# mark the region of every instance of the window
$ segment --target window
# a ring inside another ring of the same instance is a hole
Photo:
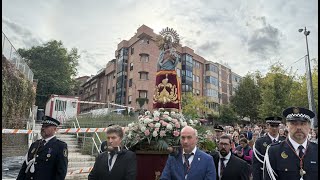
[[[139,90],[139,98],[147,98],[147,91],[145,90]]]
[[[128,104],[131,104],[132,98],[131,94],[129,97],[128,95]]]
[[[130,71],[134,70],[133,69],[133,63],[130,63]]]
[[[216,77],[210,76],[206,76],[205,82],[210,84],[214,84],[212,85],[218,86],[218,79]]]
[[[147,54],[140,54],[140,61],[143,62],[148,62],[149,60],[149,55]]]
[[[129,87],[133,86],[132,85],[132,79],[133,78],[129,79]]]
[[[148,80],[148,72],[139,72],[140,74],[140,79],[143,80]]]
[[[206,71],[212,71],[216,73],[218,73],[218,67],[212,64],[206,64],[205,67]]]
[[[134,49],[135,48],[131,47],[131,56],[134,52]]]
[[[66,105],[67,101],[56,100],[55,105],[55,111],[65,111],[66,109]]]
[[[110,89],[107,89],[107,95],[111,94],[110,93]]]
[[[112,89],[112,93],[114,93],[115,87],[113,85]]]
[[[213,89],[207,89],[206,92],[206,96],[217,98],[218,98],[218,91],[217,91]]]
[[[200,77],[198,76],[196,76],[196,82],[200,82]]]

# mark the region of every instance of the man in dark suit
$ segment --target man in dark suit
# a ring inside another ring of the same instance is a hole
[[[189,126],[185,126],[181,131],[180,141],[182,148],[176,155],[169,155],[165,166],[160,178],[160,180],[180,180],[184,179],[193,180],[216,180],[216,171],[214,163],[212,156],[211,156],[197,148],[196,145],[198,140],[197,135],[197,131],[193,128]]]
[[[106,151],[98,155],[95,162],[94,166],[88,176],[88,180],[136,180],[137,168],[136,157],[135,153],[122,147],[121,144],[123,136],[123,131],[121,127],[117,125],[107,127],[107,139],[108,147]]]
[[[273,180],[277,179],[278,180],[294,180],[298,179],[303,180],[311,180],[318,179],[318,145],[308,140],[308,135],[311,129],[311,119],[316,115],[311,111],[301,107],[289,107],[283,111],[283,116],[286,117],[288,130],[289,134],[286,140],[279,143],[273,144],[267,148],[265,156],[264,167],[264,178],[267,180],[271,179]]]
[[[262,180],[263,178],[263,166],[264,156],[268,145],[273,143],[280,142],[285,140],[285,137],[279,135],[279,126],[283,118],[279,117],[267,117],[266,119],[265,117],[266,123],[266,125],[268,129],[268,133],[265,135],[256,140],[253,147],[253,162],[252,166],[253,176],[253,180]]]
[[[26,156],[26,160],[24,161],[21,169],[17,178],[17,180],[45,179],[46,180],[64,180],[67,172],[68,160],[68,153],[67,144],[64,142],[59,140],[55,137],[55,133],[60,123],[59,121],[53,118],[46,116],[44,121],[42,123],[41,133],[42,139],[38,140],[31,144],[31,145]]]
[[[248,164],[243,160],[237,157],[231,153],[231,142],[232,142],[231,138],[227,135],[222,135],[220,138],[218,146],[219,152],[215,152],[211,154],[213,157],[215,164],[217,174],[216,179],[223,180],[249,180],[250,173],[250,169]]]

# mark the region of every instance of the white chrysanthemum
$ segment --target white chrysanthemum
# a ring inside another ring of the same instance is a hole
[[[167,117],[167,119],[168,121],[172,121],[172,118],[171,117]]]
[[[158,132],[157,131],[153,131],[152,135],[154,136],[152,137],[157,137],[158,136]]]
[[[170,112],[166,111],[162,114],[167,115],[169,115],[169,113]]]
[[[139,129],[143,132],[147,129],[145,128],[147,127],[143,126]]]
[[[145,114],[146,115],[150,115],[151,114],[150,111],[146,111]]]
[[[160,116],[160,112],[156,111],[154,111],[153,116],[155,117],[159,117]]]
[[[128,126],[130,128],[132,128],[134,125],[134,123],[129,123]]]
[[[189,123],[192,124],[194,123],[193,120],[189,120]]]
[[[166,129],[171,130],[173,129],[173,127],[169,122],[166,127]]]
[[[194,120],[193,123],[196,124],[198,123],[198,120]]]
[[[175,115],[176,113],[173,111],[171,111],[171,115]]]
[[[160,123],[156,123],[155,126],[155,128],[158,128],[162,125]]]
[[[151,122],[152,122],[152,120],[148,118],[145,118],[144,121],[145,124],[147,124]]]
[[[180,124],[184,127],[187,126],[187,122],[183,122]]]

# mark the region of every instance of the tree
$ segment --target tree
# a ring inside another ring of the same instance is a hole
[[[187,117],[192,118],[196,118],[202,115],[202,113],[207,111],[208,109],[205,105],[205,98],[203,97],[193,95],[190,91],[189,93],[182,94],[182,108],[183,114]]]
[[[282,115],[282,111],[289,106],[290,106],[290,104],[289,100],[291,95],[290,94],[291,91],[293,86],[296,85],[294,81],[294,75],[291,75],[291,73],[287,73],[283,68],[283,65],[280,63],[278,63],[271,66],[270,65],[270,70],[265,77],[261,79],[261,83],[260,85],[262,101],[260,106],[259,107],[259,113],[262,118],[264,118],[268,116],[280,116]]]
[[[249,117],[251,121],[252,120],[257,120],[258,116],[258,108],[261,102],[261,99],[259,87],[257,83],[260,80],[255,78],[255,76],[259,77],[259,73],[253,74],[248,73],[240,82],[239,86],[238,87],[235,91],[235,95],[231,97],[230,101],[231,105],[234,110],[240,117],[241,118],[245,117]]]
[[[78,60],[80,57],[76,48],[72,48],[69,52],[63,45],[61,41],[52,40],[46,43],[42,46],[33,47],[30,49],[18,49],[19,54],[24,58],[29,66],[32,70],[34,74],[34,79],[38,79],[36,101],[36,105],[40,108],[44,108],[46,102],[51,94],[67,95],[71,95],[73,86],[74,88],[75,82],[73,78],[77,73]]]
[[[220,112],[219,121],[222,123],[226,124],[230,124],[235,123],[238,119],[236,114],[230,105],[221,105],[220,108]]]

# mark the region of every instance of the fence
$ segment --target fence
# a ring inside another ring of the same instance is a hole
[[[2,31],[2,54],[10,63],[14,64],[17,69],[23,73],[28,80],[29,80],[32,84],[34,75],[32,71],[20,55],[16,50],[4,33]]]

